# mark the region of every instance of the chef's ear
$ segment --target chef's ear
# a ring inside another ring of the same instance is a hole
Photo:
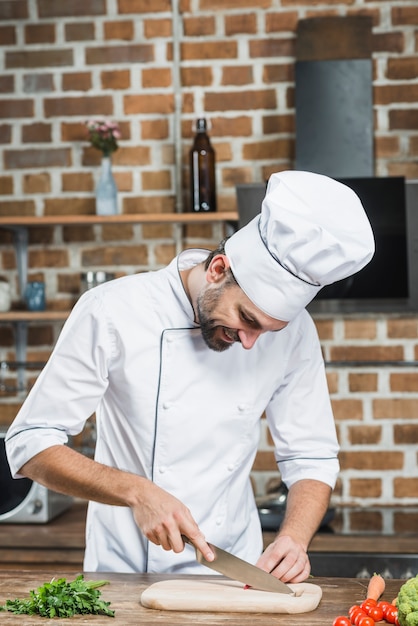
[[[207,279],[209,283],[217,283],[221,282],[224,278],[227,271],[230,267],[229,261],[226,255],[222,254],[218,254],[213,257],[210,263],[206,273]]]

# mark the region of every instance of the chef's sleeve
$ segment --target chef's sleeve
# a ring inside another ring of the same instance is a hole
[[[81,297],[64,325],[55,347],[46,365],[40,374],[6,435],[6,451],[12,475],[19,479],[19,469],[35,455],[52,446],[67,443],[69,436],[74,436],[82,431],[86,421],[94,412],[108,385],[108,364],[116,349],[116,344],[100,298],[92,290]]]

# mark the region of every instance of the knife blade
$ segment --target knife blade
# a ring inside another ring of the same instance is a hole
[[[244,583],[255,589],[271,592],[290,594],[294,595],[294,591],[287,585],[271,574],[210,543],[208,543],[215,555],[214,561],[207,561],[199,550],[195,547],[196,558],[199,563],[220,573],[231,579]],[[194,547],[192,543],[187,537],[183,536],[183,540]]]

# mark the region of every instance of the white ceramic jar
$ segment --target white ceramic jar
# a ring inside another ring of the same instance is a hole
[[[10,310],[11,306],[11,294],[10,287],[9,283],[4,281],[0,281],[0,312],[6,312]]]

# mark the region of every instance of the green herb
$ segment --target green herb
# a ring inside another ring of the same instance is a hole
[[[100,600],[101,593],[97,588],[109,583],[106,581],[85,581],[83,575],[78,575],[74,581],[68,582],[63,578],[46,583],[35,591],[31,589],[29,598],[11,600],[7,600],[5,605],[0,606],[0,610],[8,611],[17,614],[38,615],[49,618],[58,617],[71,617],[77,614],[100,614],[114,617],[114,611],[108,608],[111,603]]]

